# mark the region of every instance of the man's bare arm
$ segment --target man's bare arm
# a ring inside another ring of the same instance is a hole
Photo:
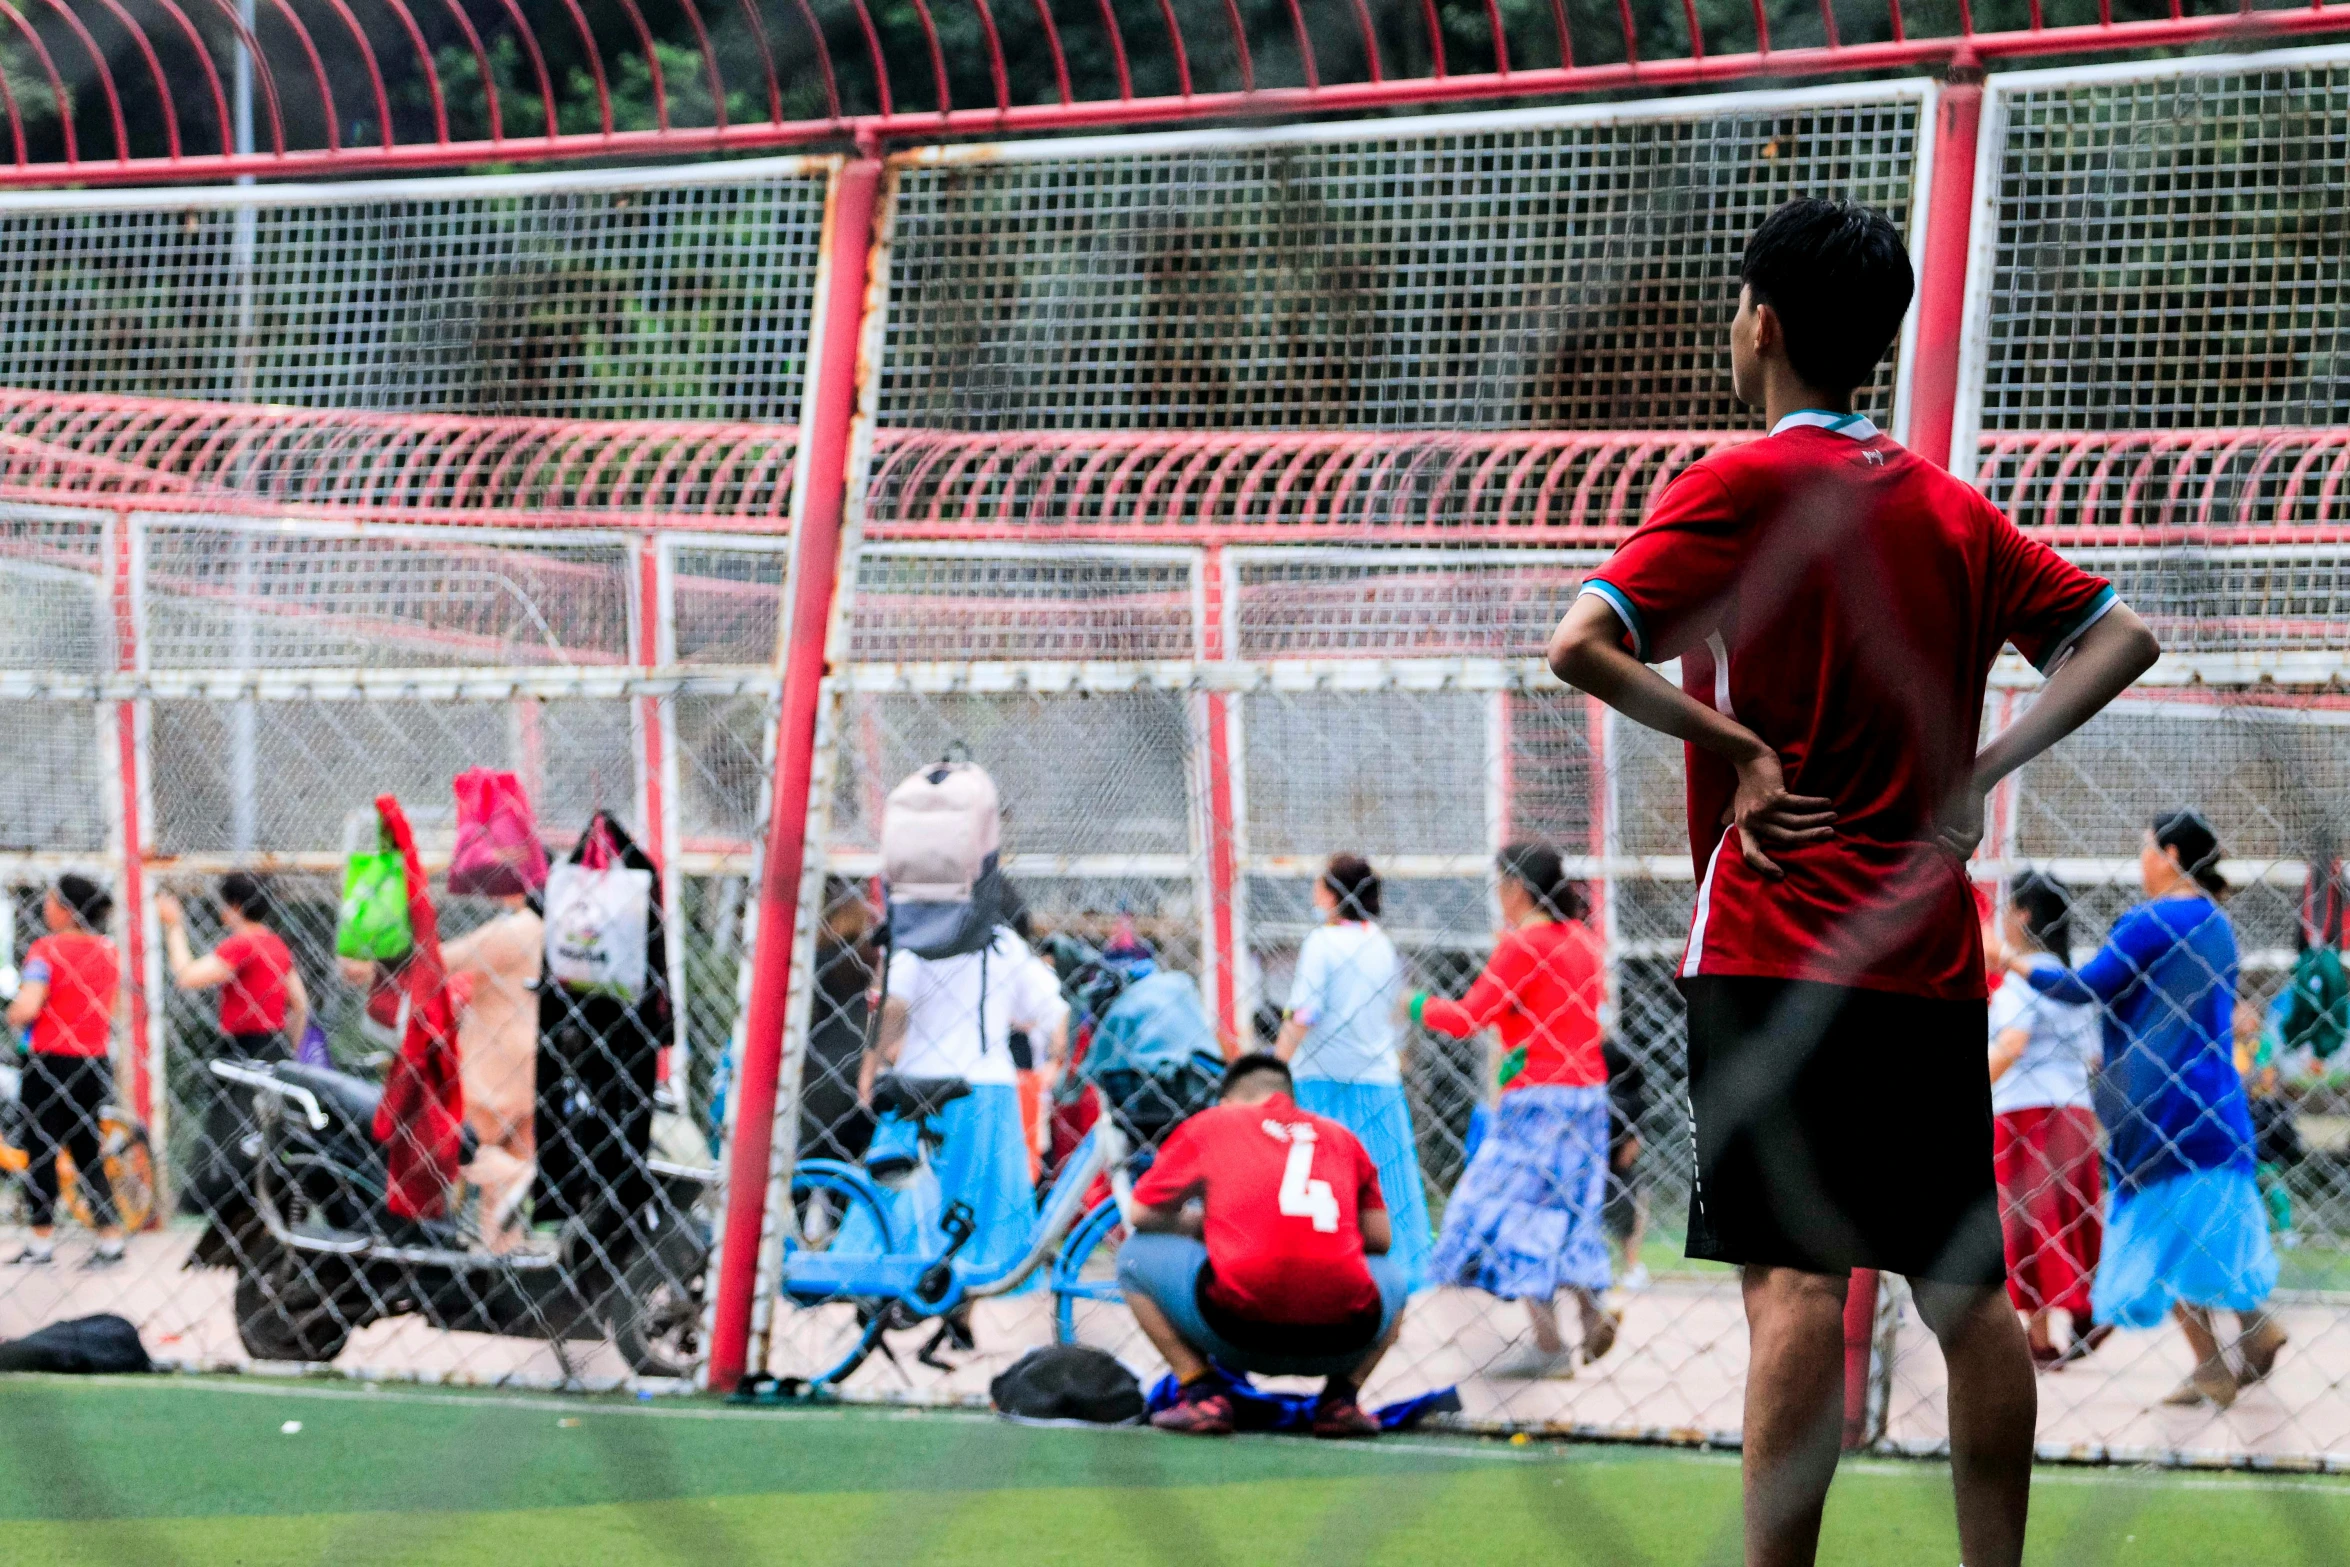
[[[2048,679],[2036,701],[2021,718],[1978,753],[1971,779],[1945,810],[1936,834],[1944,846],[1963,857],[1971,854],[1983,835],[1983,799],[1993,786],[2073,732],[2121,694],[2158,660],[2160,645],[2145,624],[2127,605],[2117,603],[2086,630]]]
[[[1744,859],[1759,873],[1774,880],[1784,874],[1766,853],[1766,847],[1790,847],[1823,841],[1834,834],[1832,801],[1788,793],[1776,751],[1736,720],[1689,696],[1621,648],[1623,626],[1611,605],[1594,594],[1577,598],[1549,642],[1547,662],[1559,679],[1594,696],[1638,723],[1725,758],[1736,769],[1738,784],[1731,811]]]
[[[1183,1234],[1198,1238],[1204,1233],[1204,1215],[1186,1206],[1160,1207],[1137,1203],[1132,1208],[1129,1221],[1134,1230],[1141,1233],[1164,1233]]]

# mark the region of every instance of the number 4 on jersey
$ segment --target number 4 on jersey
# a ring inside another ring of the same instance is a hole
[[[1310,1218],[1317,1232],[1334,1233],[1338,1227],[1338,1205],[1330,1182],[1310,1176],[1316,1145],[1309,1126],[1291,1128],[1291,1140],[1282,1183],[1278,1195],[1279,1212],[1284,1215]]]

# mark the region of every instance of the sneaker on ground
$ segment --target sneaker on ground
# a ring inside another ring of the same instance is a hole
[[[125,1259],[125,1250],[117,1244],[112,1246],[101,1245],[81,1265],[85,1271],[106,1269],[121,1264]]]
[[[1527,1345],[1511,1353],[1487,1368],[1485,1374],[1490,1379],[1523,1380],[1566,1379],[1574,1376],[1575,1356],[1571,1348],[1563,1348],[1557,1351],[1545,1351],[1534,1345]]]
[[[54,1252],[49,1249],[37,1249],[28,1245],[10,1259],[10,1264],[18,1266],[48,1266],[54,1262]]]
[[[1230,1435],[1235,1429],[1231,1402],[1227,1396],[1217,1393],[1196,1400],[1188,1398],[1151,1416],[1150,1423],[1156,1429],[1180,1434],[1203,1435]]]
[[[1316,1438],[1329,1439],[1376,1438],[1382,1430],[1377,1420],[1364,1411],[1356,1399],[1342,1399],[1318,1402],[1313,1414],[1312,1433]]]
[[[1636,1265],[1623,1274],[1617,1281],[1616,1287],[1624,1292],[1635,1293],[1649,1289],[1651,1282],[1651,1275],[1645,1263]]]

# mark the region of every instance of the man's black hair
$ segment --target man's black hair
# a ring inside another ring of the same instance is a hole
[[[1290,1069],[1280,1058],[1268,1052],[1255,1052],[1238,1057],[1229,1064],[1219,1086],[1218,1093],[1219,1100],[1230,1094],[1239,1083],[1252,1076],[1265,1073],[1278,1076],[1286,1088],[1294,1090],[1294,1082]]]
[[[1770,305],[1780,318],[1789,363],[1806,384],[1824,393],[1843,394],[1867,382],[1898,334],[1914,292],[1914,273],[1899,230],[1882,211],[1842,201],[1803,197],[1779,207],[1749,238],[1739,273],[1756,306]]]
[[[221,880],[218,896],[222,903],[236,910],[249,920],[266,924],[271,918],[273,907],[268,888],[261,878],[245,872],[232,872]]]
[[[107,925],[113,906],[112,895],[104,886],[92,878],[68,872],[58,878],[55,887],[59,901],[88,929],[94,932],[102,931]]]

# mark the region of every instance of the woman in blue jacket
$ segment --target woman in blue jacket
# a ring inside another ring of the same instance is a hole
[[[2140,1329],[2158,1327],[2166,1313],[2176,1315],[2197,1357],[2197,1366],[2166,1403],[2231,1405],[2240,1386],[2266,1378],[2287,1335],[2264,1307],[2279,1275],[2256,1179],[2249,1110],[2231,1048],[2239,966],[2234,931],[2216,900],[2226,891],[2215,834],[2198,814],[2182,810],[2157,818],[2141,849],[2141,875],[2148,899],[2117,920],[2104,947],[2076,972],[2049,965],[2015,970],[2034,989],[2063,1002],[2102,1004],[2103,1062],[2092,1096],[2106,1132],[2110,1198],[2104,1247],[2091,1292],[2095,1321]],[[2212,1310],[2228,1309],[2239,1315],[2241,1374],[2231,1369],[2213,1331]]]

